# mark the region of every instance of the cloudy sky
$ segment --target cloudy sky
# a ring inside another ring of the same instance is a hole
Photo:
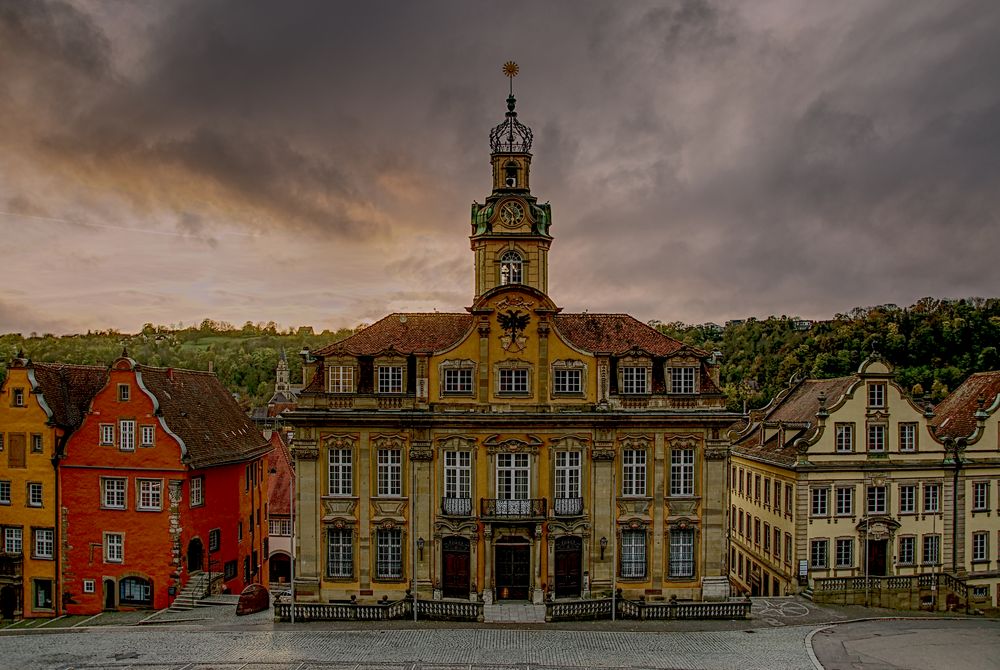
[[[490,187],[488,131],[502,119],[507,83],[499,68],[509,58],[522,66],[514,85],[521,119],[535,130],[532,189],[553,208],[550,294],[566,311],[626,311],[643,320],[700,322],[782,314],[821,318],[865,304],[909,304],[921,297],[996,296],[1000,285],[1000,38],[1000,2],[947,0],[587,2],[252,2],[244,0],[4,0],[0,5],[0,232],[4,289],[0,296],[0,332],[58,332],[217,320],[339,327],[371,321],[390,311],[458,311],[472,302],[473,269],[468,240],[470,202],[484,199]]]

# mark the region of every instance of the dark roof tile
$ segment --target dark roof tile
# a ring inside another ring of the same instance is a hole
[[[936,435],[940,437],[968,437],[975,431],[976,423],[975,413],[979,408],[979,399],[983,398],[984,408],[990,407],[1000,393],[1000,371],[974,373],[941,402],[935,407],[935,416],[931,423],[937,430]]]

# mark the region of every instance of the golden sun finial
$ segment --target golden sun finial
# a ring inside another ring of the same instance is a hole
[[[519,72],[519,67],[516,62],[512,61],[508,61],[504,63],[502,70],[505,75],[511,79],[516,76]]]

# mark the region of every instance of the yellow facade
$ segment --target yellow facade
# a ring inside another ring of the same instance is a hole
[[[13,614],[27,618],[56,616],[58,606],[57,561],[58,539],[56,470],[53,465],[56,443],[62,432],[51,423],[52,414],[43,396],[37,393],[38,386],[31,369],[15,361],[8,370],[7,377],[0,388],[0,502],[0,603],[9,614],[10,603],[15,607]]]

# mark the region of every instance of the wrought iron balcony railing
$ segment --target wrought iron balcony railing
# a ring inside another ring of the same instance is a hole
[[[472,515],[472,498],[442,497],[442,514],[452,516],[458,516],[467,517]]]
[[[582,497],[574,497],[570,498],[554,498],[554,508],[556,516],[578,516],[583,514],[583,501]]]
[[[521,499],[517,500],[503,499],[491,499],[483,498],[481,502],[481,514],[483,518],[512,519],[546,517],[546,499]]]

